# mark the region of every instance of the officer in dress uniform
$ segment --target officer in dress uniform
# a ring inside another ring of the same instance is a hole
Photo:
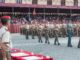
[[[2,46],[3,47],[3,49],[2,48],[0,48],[0,55],[2,55],[2,57],[0,56],[0,60],[11,60],[11,57],[10,57],[11,40],[10,40],[10,33],[8,29],[8,26],[10,25],[10,19],[12,18],[10,16],[3,16],[1,18],[2,27],[0,28],[0,47]],[[1,44],[1,42],[3,43]],[[6,46],[4,47],[4,45]],[[3,51],[1,52],[1,51]],[[3,44],[3,45],[2,45]],[[5,48],[6,47],[6,48]],[[2,54],[1,54],[2,53]]]

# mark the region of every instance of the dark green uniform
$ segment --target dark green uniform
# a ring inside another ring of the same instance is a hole
[[[46,43],[50,44],[49,39],[49,31],[47,27],[48,26],[44,27],[44,31],[45,43]]]
[[[60,27],[61,37],[66,37],[66,31],[64,27],[62,25],[61,29]]]
[[[34,38],[35,34],[35,29],[32,25],[31,30],[32,39],[36,39]]]
[[[29,39],[29,29],[26,28],[26,39]]]
[[[56,45],[56,44],[60,45],[58,38],[59,33],[57,29],[56,31],[57,28],[57,27],[53,29],[55,29],[54,32],[54,38],[55,36],[54,45]]]
[[[37,30],[38,42],[40,43],[44,42],[42,40],[42,30],[43,29],[39,28]]]

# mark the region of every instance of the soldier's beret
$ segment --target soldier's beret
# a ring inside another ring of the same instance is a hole
[[[2,16],[1,19],[11,19],[11,17],[9,16]]]

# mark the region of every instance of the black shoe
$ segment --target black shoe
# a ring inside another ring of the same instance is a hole
[[[72,47],[72,45],[68,45],[68,47]]]
[[[56,43],[53,44],[56,45]]]
[[[60,43],[57,44],[60,45]]]
[[[28,40],[30,38],[25,38]]]
[[[50,42],[47,43],[50,44]]]
[[[43,41],[40,42],[43,43]]]
[[[46,41],[45,43],[47,43]]]

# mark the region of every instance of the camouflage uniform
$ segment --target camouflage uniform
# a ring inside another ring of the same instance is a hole
[[[26,27],[26,39],[29,39],[29,25],[26,25],[25,29]]]
[[[45,43],[46,43],[50,44],[49,39],[49,31],[47,26],[44,27],[44,31]]]
[[[31,31],[32,39],[34,39],[35,33],[35,27],[33,26],[31,26]]]
[[[44,42],[42,40],[42,30],[39,26],[37,29],[37,30],[38,42],[40,43]]]
[[[54,31],[54,38],[55,36],[54,45],[58,44],[59,46],[60,44],[58,38],[59,33],[58,28],[59,27],[55,26]]]

